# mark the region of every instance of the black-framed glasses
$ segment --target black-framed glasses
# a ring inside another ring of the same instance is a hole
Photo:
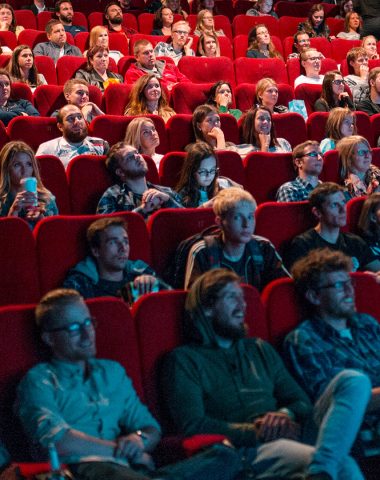
[[[205,169],[198,170],[197,172],[200,177],[214,176],[219,172],[219,168],[213,168],[209,170]]]
[[[341,79],[336,79],[332,81],[333,84],[338,86],[343,85],[345,85],[346,81],[345,83],[345,80]]]
[[[94,317],[90,317],[85,319],[82,323],[76,322],[71,323],[64,327],[60,327],[52,329],[46,330],[44,331],[50,333],[64,331],[71,337],[73,337],[81,335],[83,331],[89,330],[91,328],[96,328],[97,322]]]
[[[354,288],[355,286],[355,280],[350,278],[350,279],[343,281],[339,281],[317,287],[315,290],[319,290],[332,288],[338,291],[343,291],[347,289],[348,288]]]

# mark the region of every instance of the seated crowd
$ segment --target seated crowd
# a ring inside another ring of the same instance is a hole
[[[213,0],[193,0],[191,9],[197,13],[195,26],[179,0],[154,0],[145,8],[155,15],[150,37],[133,39],[133,58],[126,58],[115,36],[129,44],[137,31],[126,24],[124,15],[135,9],[135,0],[112,1],[104,8],[104,24],[91,28],[84,51],[70,41],[81,37],[88,29],[76,23],[72,1],[58,0],[45,27],[47,41],[37,43],[33,48],[23,43],[12,50],[8,66],[0,69],[0,119],[8,133],[18,117],[41,116],[32,102],[17,96],[21,83],[33,98],[49,82],[37,68],[39,56],[49,56],[56,66],[66,56],[82,57],[83,63],[65,83],[49,120],[59,134],[33,148],[21,140],[4,141],[0,153],[0,217],[17,217],[37,235],[46,218],[59,214],[55,191],[39,157],[54,155],[69,179],[80,154],[99,158],[109,185],[97,196],[96,216],[81,233],[87,252],[76,259],[56,288],[43,295],[34,310],[40,340],[50,355],[25,373],[17,388],[13,407],[35,461],[63,462],[70,478],[81,480],[243,480],[247,479],[364,480],[359,452],[367,440],[361,429],[378,430],[380,422],[380,320],[356,310],[352,272],[359,272],[380,285],[380,159],[380,131],[365,132],[360,128],[357,111],[376,118],[380,111],[380,66],[374,66],[379,57],[373,35],[367,35],[360,46],[349,48],[339,68],[324,70],[325,56],[314,46],[313,39],[336,40],[326,21],[324,5],[316,3],[294,34],[292,52],[285,59],[264,19],[279,19],[271,0],[255,1],[245,15],[262,19],[248,33],[246,57],[297,66],[293,85],[285,85],[266,76],[257,81],[249,108],[238,108],[238,87],[226,77],[207,84],[187,120],[190,132],[176,132],[191,140],[181,152],[172,152],[160,133],[182,117],[175,110],[174,93],[192,82],[180,69],[187,57],[219,57],[228,32],[216,26],[218,3]],[[172,289],[187,290],[181,321],[182,344],[168,347],[157,376],[160,410],[153,414],[141,400],[124,368],[116,361],[96,358],[96,322],[85,300],[112,296],[126,301],[133,313],[138,299],[165,290],[169,298]],[[280,160],[286,159],[289,175],[272,196],[278,203],[307,202],[312,222],[281,247],[270,237],[260,236],[255,193],[246,181],[235,181],[234,166],[246,172],[251,158]],[[215,221],[205,230],[199,229],[176,246],[166,271],[160,271],[152,261],[131,255],[132,231],[122,212],[131,212],[150,228],[157,212],[167,209],[179,214],[193,209],[198,219],[207,208]],[[281,354],[270,343],[252,335],[245,283],[263,300],[269,284],[280,279],[291,283],[302,321],[283,332]],[[310,138],[298,144],[275,129],[294,107],[294,101],[284,101],[286,91],[306,108],[294,92],[309,85],[320,87],[312,109],[326,122],[325,139]],[[115,143],[95,125],[107,116],[108,92],[120,84],[130,85],[122,110],[123,135]],[[214,438],[187,458],[174,452],[162,463],[162,436],[168,432],[186,437],[208,435]],[[366,18],[342,0],[339,12],[345,27],[336,37],[345,40],[360,40]],[[0,431],[0,480],[22,478],[3,442]],[[11,5],[1,4],[0,28],[24,37]],[[347,227],[347,203],[362,199],[356,232]],[[173,185],[161,182],[171,153],[178,156]],[[48,10],[43,0],[34,0],[27,6],[35,15]],[[236,139],[230,140],[226,121],[236,126]],[[337,166],[331,179],[331,165]]]

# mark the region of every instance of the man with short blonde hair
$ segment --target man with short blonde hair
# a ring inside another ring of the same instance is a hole
[[[195,52],[191,48],[193,41],[192,37],[189,37],[190,30],[190,26],[188,22],[182,20],[173,24],[172,29],[172,39],[170,43],[163,42],[159,42],[156,46],[154,50],[157,56],[162,56],[171,57],[174,61],[177,66],[180,59],[184,56],[194,56]]]

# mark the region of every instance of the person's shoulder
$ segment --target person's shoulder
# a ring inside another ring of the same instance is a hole
[[[42,380],[42,378],[47,379],[51,377],[54,371],[51,362],[43,362],[37,364],[27,371],[27,372],[22,379],[20,383],[20,388],[28,384],[32,385],[38,385]]]

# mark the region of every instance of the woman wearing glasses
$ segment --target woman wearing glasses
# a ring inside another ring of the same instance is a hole
[[[372,164],[372,151],[368,141],[364,137],[357,135],[346,137],[338,142],[337,147],[341,162],[341,178],[344,183],[346,190],[346,195],[348,199],[360,196],[369,195],[380,190],[380,169]]]
[[[349,109],[345,108],[337,107],[330,112],[326,125],[326,138],[322,140],[320,147],[322,154],[323,154],[330,150],[334,150],[336,148],[336,144],[344,137],[349,136],[356,135],[357,132],[354,114]]]
[[[345,82],[340,71],[331,71],[326,73],[323,80],[321,97],[314,103],[314,110],[317,111],[327,112],[337,107],[346,107],[354,111],[354,106],[349,94],[345,90]]]
[[[204,142],[198,142],[189,146],[187,150],[188,152],[180,174],[180,179],[175,189],[181,197],[183,205],[188,208],[205,207],[212,207],[214,197],[220,190],[231,187],[239,187],[241,186],[226,177],[219,176],[219,171],[217,158],[211,146]]]

